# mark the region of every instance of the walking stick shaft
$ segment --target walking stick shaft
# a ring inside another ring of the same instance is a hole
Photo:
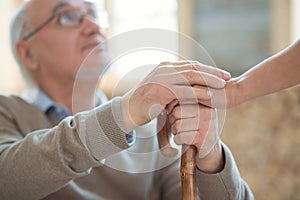
[[[195,146],[183,145],[182,148],[181,165],[180,171],[182,188],[182,199],[185,200],[195,200],[197,199],[196,180],[196,153],[197,151]],[[170,156],[175,156],[177,153],[176,149],[174,149],[170,146],[169,139],[169,129],[168,124],[166,119],[165,118],[164,120],[162,116],[158,116],[158,127],[159,131],[158,136],[159,145],[162,150],[162,154],[169,157]],[[163,128],[162,126],[163,123]]]
[[[197,151],[195,146],[193,146],[183,145],[182,150],[183,153],[181,157],[181,166],[180,170],[182,187],[182,199],[185,200],[197,200],[196,179],[196,160],[195,156]]]

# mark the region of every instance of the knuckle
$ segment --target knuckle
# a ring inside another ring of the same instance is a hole
[[[178,133],[174,126],[173,127],[172,125],[171,130],[174,135],[178,134]]]
[[[193,81],[195,75],[194,70],[187,70],[184,72],[184,76],[187,82]]]
[[[176,106],[173,110],[173,112],[172,113],[175,118],[179,118],[181,115],[181,110],[180,106]]]
[[[171,65],[171,62],[168,61],[164,61],[160,63],[159,66]]]

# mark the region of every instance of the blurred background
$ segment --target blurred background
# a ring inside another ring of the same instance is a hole
[[[108,38],[126,31],[141,28],[161,28],[179,32],[194,39],[206,49],[215,62],[216,66],[229,71],[234,76],[238,76],[251,67],[286,47],[300,37],[300,0],[294,0],[162,0],[94,0],[104,5],[108,13],[108,18],[107,30]],[[259,98],[227,111],[226,119],[222,132],[222,139],[231,149],[243,177],[253,190],[256,199],[300,199],[300,108],[300,88],[297,86],[278,93]],[[9,41],[9,20],[15,10],[24,0],[0,0],[0,94],[21,94],[24,87],[23,82],[10,50]],[[122,79],[124,87],[114,96],[125,92],[138,80],[130,80],[122,77],[136,66],[129,65],[138,56],[130,56],[122,61],[106,75],[104,84],[101,86],[108,96],[112,96],[112,91],[116,84]],[[158,63],[162,61],[175,59],[173,55],[159,55],[149,52],[139,56],[140,61],[150,60]],[[177,45],[180,52],[180,41],[173,40]]]

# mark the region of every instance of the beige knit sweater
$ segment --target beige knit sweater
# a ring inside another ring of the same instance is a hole
[[[15,96],[0,96],[0,199],[6,200],[15,199],[70,199],[74,200],[79,199],[147,200],[161,199],[168,200],[181,199],[181,187],[179,173],[179,161],[178,157],[171,159],[163,158],[159,153],[154,132],[155,122],[150,123],[135,130],[137,137],[133,145],[128,145],[125,134],[122,130],[122,120],[120,112],[120,99],[115,99],[90,111],[84,112],[65,119],[57,124],[49,118],[36,107]],[[231,199],[253,199],[252,194],[246,183],[241,178],[233,158],[227,147],[223,145],[226,158],[225,170],[217,174],[207,174],[197,171],[197,181],[199,198],[212,200]]]

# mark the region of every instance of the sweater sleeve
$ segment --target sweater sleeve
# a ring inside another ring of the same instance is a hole
[[[118,112],[118,100],[109,102],[90,111],[79,113],[75,116],[69,117],[60,122],[56,127],[38,130],[26,133],[25,138],[21,130],[23,126],[16,119],[16,115],[11,111],[10,104],[0,103],[0,199],[40,199],[60,189],[71,180],[81,176],[87,175],[92,167],[100,166],[100,162],[98,161],[116,153],[128,147],[125,135],[120,125],[121,123]],[[28,118],[36,113],[26,113]],[[85,138],[86,143],[85,146],[80,138]]]
[[[229,149],[222,143],[223,148],[226,162],[224,168],[220,173],[212,174],[207,174],[200,171],[196,169],[196,178],[198,199],[205,200],[217,199],[220,200],[250,200],[254,199],[254,198],[250,189],[241,177],[238,170],[232,155]],[[169,166],[159,171],[157,176],[157,186],[154,190],[159,191],[160,198],[157,197],[157,199],[174,199],[178,200],[182,199],[182,193],[180,175],[180,159]]]
[[[222,145],[225,157],[225,164],[224,168],[221,172],[214,174],[207,174],[197,170],[196,180],[198,186],[198,190],[200,194],[201,200],[211,199],[228,200],[250,200],[254,199],[253,195],[249,187],[241,177],[238,170],[237,166],[232,155],[230,151],[226,145],[222,143]]]
[[[81,140],[91,153],[95,159],[99,160],[104,159],[112,154],[117,153],[129,147],[128,142],[126,138],[126,133],[123,131],[124,127],[120,107],[120,98],[116,98],[110,101],[99,107],[98,107],[91,111],[81,113],[74,119],[79,126],[78,133]]]

